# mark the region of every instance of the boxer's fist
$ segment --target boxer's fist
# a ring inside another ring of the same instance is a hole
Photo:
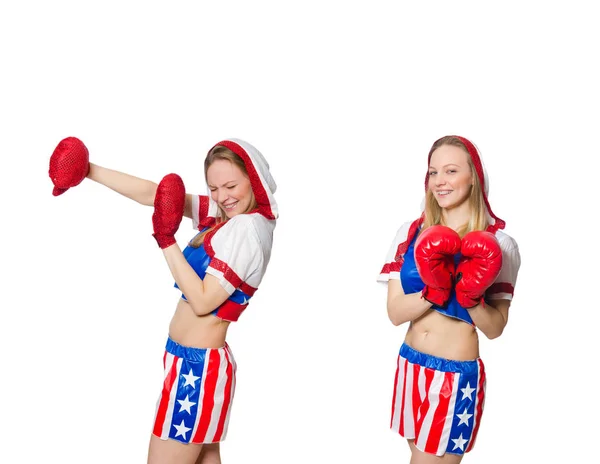
[[[456,270],[457,281],[455,287],[457,301],[463,308],[470,308],[475,306],[483,300],[483,295],[496,279],[502,267],[502,252],[494,234],[484,231],[471,231],[463,237],[461,247],[461,258]]]
[[[176,174],[167,174],[158,185],[154,201],[154,212],[152,218],[154,231],[153,235],[161,249],[167,248],[169,246],[176,243],[175,236],[183,216],[185,204],[185,187],[181,178]]]
[[[76,186],[83,181],[89,171],[89,154],[88,150],[81,140],[74,137],[69,137],[60,141],[50,158],[49,171],[49,175],[54,185],[53,195],[58,196],[65,192],[70,188]]]
[[[453,283],[455,266],[454,255],[460,251],[461,243],[460,236],[453,230],[445,226],[437,225],[426,228],[420,235],[415,244],[415,261],[419,274],[425,285],[422,295],[428,301],[439,306],[443,306],[449,301]]]

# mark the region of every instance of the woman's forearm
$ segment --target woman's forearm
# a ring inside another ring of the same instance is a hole
[[[508,312],[508,306],[499,301],[493,304],[485,303],[481,303],[474,307],[468,310],[473,321],[477,328],[489,339],[493,339],[499,337],[502,333],[507,323]]]
[[[156,192],[157,184],[151,181],[143,179],[121,172],[103,167],[90,163],[90,169],[87,177],[92,180],[105,186],[118,193],[146,206],[153,206]]]
[[[388,316],[392,323],[397,326],[407,322],[415,320],[431,308],[432,304],[423,298],[422,297],[420,292],[417,293],[407,294],[400,293],[389,299],[387,304]]]
[[[207,274],[203,281],[189,264],[177,244],[174,244],[162,250],[172,275],[183,294],[197,316],[202,316],[210,313],[224,302],[230,296],[222,287],[214,276]]]

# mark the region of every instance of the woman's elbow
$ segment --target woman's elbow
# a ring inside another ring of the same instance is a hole
[[[406,321],[397,314],[398,313],[392,310],[392,309],[388,307],[388,317],[391,322],[394,326],[398,326],[402,324]]]
[[[492,340],[497,338],[501,336],[503,332],[505,326],[504,325],[500,327],[495,327],[490,329],[486,331],[484,331],[484,335],[489,339]]]
[[[208,307],[201,299],[188,298],[188,302],[191,308],[195,315],[199,317],[209,315],[215,308]]]
[[[146,206],[154,206],[154,203],[158,184],[154,183],[149,180],[143,195],[140,199],[139,203]]]

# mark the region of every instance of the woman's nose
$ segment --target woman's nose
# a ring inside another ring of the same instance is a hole
[[[218,194],[218,201],[219,203],[223,203],[228,197],[227,191],[224,189],[219,189]]]

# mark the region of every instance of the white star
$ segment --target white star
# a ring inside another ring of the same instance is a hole
[[[456,414],[456,415],[460,420],[461,421],[457,424],[459,425],[463,424],[463,423],[469,426],[468,421],[473,415],[474,414],[469,414],[467,413],[467,409],[465,408],[464,412],[461,414]]]
[[[194,376],[192,369],[190,368],[189,374],[182,374],[182,375],[185,379],[185,383],[183,386],[191,385],[194,389],[195,387],[195,381],[199,379],[200,379],[200,377]]]
[[[453,451],[457,449],[455,448],[460,448],[461,451],[464,451],[463,446],[470,440],[463,439],[462,434],[462,432],[458,439],[452,439],[452,440],[455,444]]]
[[[191,402],[189,400],[189,395],[187,395],[185,400],[176,400],[180,403],[181,407],[179,412],[183,411],[184,410],[190,414],[191,414],[191,407],[197,403]]]
[[[173,425],[177,430],[175,437],[182,435],[184,440],[187,440],[186,435],[186,434],[191,428],[186,427],[183,420],[182,420],[180,425],[177,425],[173,424]]]
[[[462,400],[463,400],[467,397],[471,400],[472,400],[471,395],[476,389],[470,387],[470,383],[468,382],[466,387],[461,389],[461,390],[463,394]]]

